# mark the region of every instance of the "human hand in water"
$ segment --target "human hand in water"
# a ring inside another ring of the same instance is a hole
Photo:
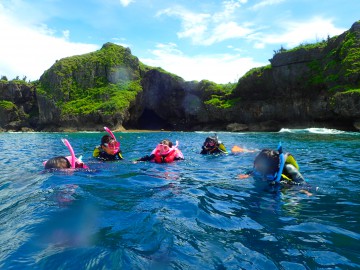
[[[255,152],[255,150],[251,150],[239,147],[239,146],[236,145],[232,147],[231,151],[233,154],[242,153],[250,153]]]
[[[241,174],[237,176],[239,177],[238,178],[242,180],[245,179],[246,179],[251,176],[248,174]]]

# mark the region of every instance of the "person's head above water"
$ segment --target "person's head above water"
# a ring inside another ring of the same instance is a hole
[[[169,140],[167,139],[165,139],[161,141],[160,142],[158,145],[159,151],[160,149],[160,154],[168,154],[173,146],[172,142]]]
[[[76,158],[74,151],[69,142],[67,139],[61,139],[64,144],[69,150],[71,155],[69,156],[60,156],[54,157],[44,162],[43,162],[45,169],[65,169],[74,168],[72,169],[78,168],[82,168],[86,169],[88,168],[82,161],[82,157]]]
[[[71,165],[69,161],[66,157],[62,156],[57,156],[59,157],[54,157],[48,160],[45,164],[45,169],[67,169],[71,167]]]
[[[272,150],[268,149],[263,149],[256,157],[254,161],[254,169],[259,172],[259,173],[264,175],[269,174],[274,174],[278,171],[279,165],[279,152],[277,151]]]
[[[114,155],[118,152],[119,152],[120,147],[120,143],[118,142],[109,135],[104,135],[101,140],[101,147],[107,154]]]
[[[204,144],[203,142],[203,146],[207,149],[211,149],[217,147],[219,143],[218,140],[217,136],[210,136],[206,138]]]

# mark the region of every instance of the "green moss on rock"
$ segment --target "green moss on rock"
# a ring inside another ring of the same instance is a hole
[[[111,43],[106,43],[100,50],[87,54],[65,58],[58,61],[48,70],[41,76],[39,85],[37,88],[38,93],[45,94],[48,98],[53,99],[60,110],[62,117],[69,115],[85,115],[96,112],[103,114],[111,114],[124,111],[135,98],[137,93],[142,90],[140,82],[140,68],[138,59],[132,55],[130,49]]]
[[[17,109],[16,105],[13,102],[5,100],[1,100],[0,103],[0,107],[8,111],[10,111],[14,109]]]

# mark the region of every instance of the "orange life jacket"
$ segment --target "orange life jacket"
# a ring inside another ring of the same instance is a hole
[[[154,154],[155,156],[153,160],[157,163],[170,163],[174,161],[177,155],[177,149],[175,149],[166,155],[162,155],[160,154],[160,150],[156,150]]]

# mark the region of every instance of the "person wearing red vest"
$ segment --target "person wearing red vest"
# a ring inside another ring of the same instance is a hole
[[[157,163],[170,163],[177,160],[183,160],[184,158],[183,154],[182,153],[178,148],[178,141],[174,147],[173,144],[170,140],[166,139],[165,139],[160,142],[152,152],[150,155],[147,155],[136,160],[139,161],[149,161]]]

